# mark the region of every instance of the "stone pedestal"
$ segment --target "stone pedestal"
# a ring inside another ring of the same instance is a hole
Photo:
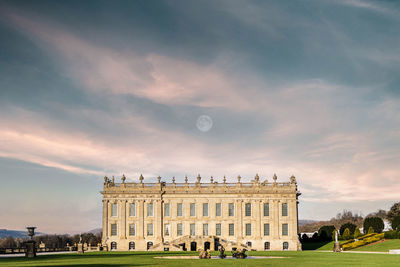
[[[36,248],[35,244],[36,242],[32,240],[29,240],[24,243],[26,251],[25,249],[25,257],[31,258],[36,257]]]
[[[77,252],[83,254],[84,252],[84,247],[82,243],[78,243],[77,246]]]
[[[339,242],[335,242],[334,245],[333,251],[336,252],[341,252],[341,247]]]

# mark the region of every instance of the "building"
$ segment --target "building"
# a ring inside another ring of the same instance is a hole
[[[298,197],[300,193],[297,189],[296,178],[292,176],[289,182],[279,183],[275,174],[272,182],[265,181],[261,182],[258,175],[249,183],[242,183],[240,175],[236,183],[227,183],[225,176],[220,184],[211,177],[210,183],[202,183],[199,175],[196,183],[189,183],[187,176],[184,183],[176,183],[174,177],[171,183],[162,182],[160,176],[157,183],[144,183],[142,174],[139,183],[127,183],[124,175],[121,179],[121,183],[116,183],[114,179],[104,178],[103,203],[103,242],[108,249],[125,251],[130,250],[188,250],[195,251],[199,248],[217,250],[220,243],[225,249],[240,248],[245,248],[249,250],[301,250],[301,245],[298,238]]]

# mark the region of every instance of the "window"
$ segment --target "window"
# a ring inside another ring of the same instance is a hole
[[[287,242],[283,242],[283,250],[288,250],[289,246],[289,243]]]
[[[151,223],[147,224],[147,236],[153,236],[153,225],[154,224]]]
[[[165,236],[169,236],[170,232],[170,225],[169,224],[165,224],[164,229],[164,234]]]
[[[269,216],[269,203],[264,203],[263,209],[264,213],[264,216]]]
[[[270,250],[270,242],[265,242],[264,245],[264,250]]]
[[[249,223],[245,225],[246,236],[251,236],[251,224]]]
[[[131,203],[130,206],[129,212],[129,216],[136,216],[136,212],[135,203]]]
[[[246,241],[246,245],[250,248],[252,247],[252,242],[248,241],[247,243]]]
[[[234,224],[229,224],[229,236],[234,236]]]
[[[178,203],[177,206],[177,216],[182,216],[182,203]]]
[[[135,248],[135,242],[129,242],[129,250],[134,250]]]
[[[229,203],[228,214],[230,216],[234,216],[234,203]]]
[[[217,223],[216,226],[216,236],[221,236],[221,223]]]
[[[182,223],[178,223],[177,226],[177,236],[182,236]]]
[[[216,203],[216,216],[221,216],[221,203]]]
[[[282,235],[284,236],[288,236],[288,224],[282,224]]]
[[[117,234],[117,224],[111,224],[111,236],[116,236]]]
[[[170,216],[170,204],[169,203],[165,203],[164,206],[164,216]]]
[[[288,216],[288,207],[287,203],[282,203],[282,216]]]
[[[111,242],[111,250],[116,250],[117,248],[117,243],[115,242]]]
[[[153,216],[153,203],[148,203],[147,206],[147,216]]]
[[[113,203],[112,206],[112,213],[111,211],[112,217],[117,217],[118,215],[118,205],[117,203]]]
[[[190,203],[190,215],[191,217],[195,217],[196,215],[195,203]]]
[[[246,203],[245,206],[245,216],[251,216],[251,203]]]
[[[208,236],[208,224],[203,224],[203,234],[204,236]]]
[[[269,223],[265,223],[267,224],[264,224],[264,236],[269,236],[270,232],[270,227]]]
[[[190,234],[191,236],[195,236],[196,234],[195,228],[195,224],[193,223],[194,224],[190,224]]]
[[[131,236],[135,236],[135,224],[129,224],[129,235]]]
[[[208,216],[208,203],[203,203],[203,216]]]
[[[153,242],[149,241],[151,242],[147,242],[147,250],[148,250],[153,246]]]

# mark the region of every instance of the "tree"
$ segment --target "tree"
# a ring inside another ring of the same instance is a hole
[[[350,235],[353,235],[356,227],[358,227],[355,224],[351,223],[346,223],[342,225],[341,225],[340,229],[340,233],[342,236],[346,228],[348,228],[350,232]]]
[[[354,233],[354,238],[359,238],[357,237],[361,236],[361,233],[358,227],[356,227]]]
[[[311,238],[313,242],[315,242],[319,240],[319,237],[317,232],[313,234],[312,238]]]
[[[374,228],[373,229],[373,232],[377,233],[381,233],[384,228],[384,223],[382,219],[378,217],[367,217],[364,221],[363,225],[364,231],[365,234],[368,229],[368,232],[370,227]]]
[[[393,230],[397,230],[397,229],[400,225],[400,216],[396,216],[392,219],[391,224]]]
[[[318,234],[321,240],[326,241],[332,240],[331,239],[332,233],[335,229],[335,226],[333,225],[325,225],[319,228],[321,229],[318,230]]]
[[[374,233],[374,230],[372,226],[371,225],[368,229],[368,234],[370,234]]]
[[[308,235],[304,233],[301,238],[302,243],[308,242],[309,240],[309,239]]]
[[[400,202],[396,203],[394,203],[387,214],[387,217],[391,223],[393,221],[394,217],[399,216],[400,216]]]
[[[351,237],[350,233],[350,229],[348,228],[346,228],[342,236],[343,239],[346,240],[350,239]]]
[[[17,246],[17,244],[14,238],[10,236],[9,236],[4,239],[0,240],[0,247],[3,248],[16,248]]]

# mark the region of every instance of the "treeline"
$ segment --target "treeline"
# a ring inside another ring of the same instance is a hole
[[[34,236],[33,240],[36,241],[36,246],[40,246],[40,243],[44,243],[47,248],[63,248],[67,246],[68,243],[71,247],[75,243],[79,243],[80,237],[78,234],[74,235],[59,235],[56,234],[52,235],[44,235]],[[0,248],[20,248],[24,241],[28,240],[28,238],[14,238],[10,236],[0,240]],[[92,233],[82,233],[82,243],[90,244],[93,246],[97,246],[98,243],[101,243],[101,233],[94,234]]]
[[[312,238],[305,234],[301,235],[300,238],[303,243],[305,242],[328,241],[335,240],[335,232],[337,228],[339,231],[338,239],[342,240],[357,239],[363,235],[375,233],[381,233],[384,229],[384,223],[383,219],[387,219],[391,223],[392,230],[385,232],[385,238],[400,238],[400,202],[394,204],[388,212],[382,210],[369,214],[364,218],[360,215],[347,211],[340,213],[329,221],[325,222],[319,222],[310,224],[303,228],[304,232],[313,232],[319,230],[312,235]],[[363,226],[363,233],[359,230]],[[320,227],[317,230],[316,227]]]

